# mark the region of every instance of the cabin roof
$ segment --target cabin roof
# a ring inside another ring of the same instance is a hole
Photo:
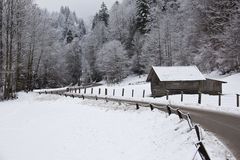
[[[206,80],[216,81],[222,83],[228,83],[226,81],[218,80],[220,79],[210,78],[206,78]]]
[[[154,74],[155,73],[160,81],[199,81],[206,80],[205,78],[196,66],[166,66],[166,67],[161,66],[157,67],[158,66],[153,66],[148,76],[147,81],[150,81],[151,79]]]

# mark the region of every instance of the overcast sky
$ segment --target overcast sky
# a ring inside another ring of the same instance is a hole
[[[45,8],[49,10],[50,11],[59,11],[61,6],[69,6],[72,11],[75,11],[79,18],[83,18],[85,21],[89,21],[89,19],[93,17],[95,13],[99,10],[102,3],[104,1],[108,8],[109,10],[116,0],[35,0],[35,1],[41,8]],[[121,0],[117,0],[120,2],[121,2]]]

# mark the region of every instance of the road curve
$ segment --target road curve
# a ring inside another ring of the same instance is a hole
[[[190,113],[192,119],[195,123],[199,123],[202,127],[214,133],[231,151],[235,157],[236,159],[240,159],[240,115],[237,115],[219,112],[199,109],[186,107],[179,108],[183,111]]]
[[[193,121],[194,122],[199,124],[204,128],[215,134],[229,149],[235,157],[238,160],[240,160],[240,115],[222,112],[211,110],[197,108],[178,106],[180,105],[171,105],[172,108],[177,109],[179,108],[182,112],[189,113]],[[124,98],[97,97],[97,99],[101,99],[111,101],[123,102],[127,103],[136,104],[147,106],[151,104],[153,104],[155,108],[167,112],[167,111],[166,107],[162,107],[167,105],[166,104],[158,103],[153,103],[145,101],[135,100],[124,99]],[[66,96],[76,97],[83,98],[83,95],[68,93],[61,93],[59,94],[63,94]],[[96,99],[96,96],[86,95],[84,95],[84,98],[92,99]],[[56,93],[54,94],[58,94],[60,93]]]

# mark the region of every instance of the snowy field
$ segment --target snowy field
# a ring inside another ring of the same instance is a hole
[[[177,116],[173,115],[169,117],[166,114],[156,110],[152,112],[148,109],[142,108],[136,112],[133,106],[129,106],[125,104],[108,103],[101,101],[86,100],[67,98],[54,95],[40,95],[32,93],[29,94],[19,93],[19,99],[0,103],[0,160],[97,160],[173,160],[192,160],[194,154],[196,150],[195,145],[197,138],[194,130],[190,131],[186,121],[180,121]],[[204,144],[211,158],[215,160],[220,160],[233,159],[223,145],[210,133],[202,131]],[[196,160],[201,159],[197,155]]]
[[[99,95],[99,89],[101,89],[100,96],[105,96],[105,89],[107,89],[108,97],[113,97],[114,91],[115,93],[114,97],[117,97],[127,99],[134,99],[146,101],[151,102],[159,102],[165,104],[174,104],[186,106],[202,108],[235,113],[240,114],[240,108],[237,107],[236,98],[236,94],[240,94],[240,74],[236,74],[229,76],[220,76],[216,74],[210,74],[205,76],[221,80],[227,82],[226,84],[223,84],[223,94],[221,98],[222,99],[221,106],[218,106],[218,96],[213,96],[206,94],[202,94],[202,103],[198,105],[198,95],[196,94],[194,95],[184,94],[183,102],[181,102],[181,95],[170,95],[168,100],[164,97],[154,99],[151,95],[151,90],[150,83],[146,83],[147,75],[141,77],[135,76],[128,77],[124,81],[119,84],[113,85],[104,84],[103,86],[93,88],[93,95]],[[86,95],[91,95],[91,87],[86,90]],[[122,91],[124,88],[124,96],[122,96]],[[83,94],[85,90],[81,90],[81,94]],[[132,95],[132,90],[134,90],[133,98]],[[143,95],[145,95],[144,97],[143,99]]]

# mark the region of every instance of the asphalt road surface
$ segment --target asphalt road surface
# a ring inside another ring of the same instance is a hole
[[[240,160],[240,115],[237,115],[225,113],[214,111],[204,110],[193,108],[181,107],[180,109],[185,112],[189,112],[193,121],[193,122],[198,123],[204,128],[214,133],[231,151],[237,160]]]

